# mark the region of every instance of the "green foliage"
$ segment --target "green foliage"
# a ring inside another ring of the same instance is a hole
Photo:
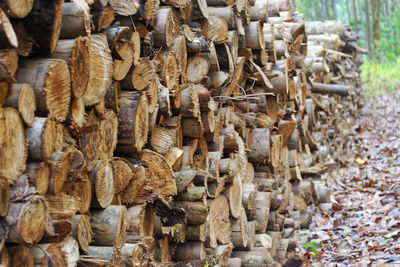
[[[303,245],[303,249],[305,249],[310,255],[315,256],[319,253],[317,249],[318,247],[319,249],[320,245],[318,242],[308,242]]]
[[[372,94],[379,95],[395,90],[400,88],[400,57],[398,57],[396,61],[380,63],[372,61],[367,61],[363,63],[362,67],[361,76],[363,83],[364,92],[368,95]]]
[[[381,14],[380,20],[380,24],[381,40],[377,44],[379,48],[379,51],[377,51],[382,57],[382,61],[395,61],[400,55],[400,48],[398,39],[400,35],[400,7],[396,7],[390,11],[388,16]]]

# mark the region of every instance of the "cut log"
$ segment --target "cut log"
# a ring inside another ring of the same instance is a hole
[[[173,51],[170,51],[162,53],[164,63],[160,75],[164,85],[170,89],[176,89],[179,84],[179,78],[181,70],[180,67],[180,63],[178,60],[177,56],[177,52]]]
[[[173,8],[168,7],[165,7],[157,9],[156,14],[157,18],[155,28],[153,32],[154,45],[160,47],[169,47],[173,43],[174,39],[178,36],[179,32],[179,21],[176,13]]]
[[[6,216],[9,208],[10,194],[10,190],[8,182],[6,178],[2,177],[0,177],[0,204],[1,202],[0,209],[0,216],[2,217]]]
[[[201,82],[208,73],[210,68],[210,62],[208,61],[203,57],[199,56],[196,56],[189,59],[187,65],[186,73],[187,79],[188,82],[197,83]]]
[[[118,14],[124,16],[128,16],[135,15],[138,11],[140,6],[140,2],[137,0],[110,0],[109,3],[112,9]]]
[[[152,206],[148,204],[144,203],[145,204],[134,205],[136,206],[130,207],[127,211],[127,226],[125,240],[129,240],[135,238],[139,238],[147,236],[153,236],[154,232],[154,212]]]
[[[80,213],[84,213],[88,211],[91,203],[92,197],[92,184],[89,176],[86,172],[82,172],[77,179],[77,181],[64,184],[63,188],[63,192],[72,197],[76,199],[79,199],[79,211]]]
[[[245,43],[246,47],[253,49],[259,50],[260,49],[264,49],[265,47],[264,37],[262,23],[261,21],[254,21],[250,22],[249,26],[245,26]]]
[[[60,38],[65,39],[77,38],[79,36],[85,36],[90,34],[90,23],[91,23],[89,15],[89,6],[85,6],[82,4],[78,4],[78,2],[67,2],[63,4],[62,18],[60,28]]]
[[[181,201],[199,201],[203,199],[206,195],[206,191],[205,187],[198,187],[194,186],[187,189],[189,190],[177,196],[177,199]]]
[[[234,2],[236,1],[230,0],[208,0],[206,1],[208,6],[222,6],[226,5],[230,6],[236,3]]]
[[[242,196],[242,180],[241,182],[242,177],[240,175],[236,175],[233,180],[231,185],[229,187],[228,197],[229,201],[230,212],[232,216],[233,217],[237,219],[241,216],[242,202],[242,200],[240,196]]]
[[[39,117],[35,117],[33,123],[31,127],[26,128],[26,136],[29,141],[29,148],[28,153],[29,159],[39,161],[45,161],[50,159],[54,151],[55,151],[56,127],[54,120],[46,118]]]
[[[129,165],[132,170],[134,174],[134,176],[130,181],[128,185],[121,194],[122,198],[122,203],[127,204],[131,204],[136,202],[136,198],[139,192],[144,184],[146,180],[146,177],[145,168],[142,166],[130,164],[131,165]]]
[[[10,266],[15,266],[22,267],[24,266],[29,267],[33,267],[34,265],[34,259],[31,251],[30,248],[24,245],[21,245],[17,247],[7,247],[10,259],[10,264],[12,264],[13,265],[8,265],[6,264],[7,267]]]
[[[113,76],[115,80],[119,81],[125,78],[134,62],[137,64],[138,62],[138,53],[140,56],[140,38],[138,32],[133,32],[129,41],[118,42],[114,48],[120,59],[114,59],[113,63],[114,69]]]
[[[169,242],[168,237],[167,235],[163,235],[162,237],[157,240],[156,245],[155,256],[156,254],[155,260],[159,262],[171,262],[172,260],[171,255]]]
[[[93,233],[93,240],[95,245],[102,246],[113,246],[117,249],[121,249],[126,239],[124,238],[126,230],[127,210],[125,206],[120,206],[112,205],[107,208],[103,210],[96,210],[91,213],[91,225]],[[89,254],[90,252],[90,246],[89,248]]]
[[[36,189],[39,195],[43,195],[47,193],[50,175],[50,168],[48,163],[44,162],[31,162],[27,164],[27,165],[25,173],[27,176],[30,185],[34,186]]]
[[[315,93],[334,95],[338,95],[345,96],[349,95],[352,90],[352,88],[351,86],[343,85],[331,84],[327,84],[312,82],[312,92]]]
[[[94,169],[91,174],[90,178],[92,183],[92,206],[98,206],[102,208],[107,208],[111,203],[113,199],[114,193],[114,180],[113,175],[112,168],[109,162],[105,160],[101,160],[97,162],[97,163]]]
[[[176,129],[170,128],[162,127],[155,125],[154,130],[153,128],[151,138],[150,140],[151,146],[156,152],[161,154],[166,155],[169,150],[173,147],[177,145],[176,134]]]
[[[243,183],[242,186],[242,203],[248,217],[251,218],[253,217],[253,213],[255,208],[255,200],[257,193],[257,187],[255,184],[251,183]]]
[[[79,199],[73,196],[70,196],[64,193],[60,193],[56,195],[45,195],[45,201],[47,209],[48,214],[52,217],[51,218],[56,220],[58,219],[70,217],[74,216],[79,209]]]
[[[270,264],[271,266],[274,261],[266,248],[258,248],[257,250],[251,251],[234,251],[232,256],[235,257],[240,258],[243,267],[258,266],[267,266]]]
[[[252,133],[252,137],[250,145],[248,146],[251,150],[248,155],[249,160],[252,161],[259,163],[268,162],[270,157],[270,134],[268,129],[264,128],[255,128]]]
[[[189,261],[194,260],[205,259],[206,257],[206,251],[204,242],[198,242],[193,241],[182,244],[178,244],[174,255],[174,261],[179,261],[177,262],[184,261]]]
[[[227,266],[230,267],[240,267],[242,266],[241,259],[239,258],[229,258],[228,261]]]
[[[106,93],[112,82],[113,70],[113,63],[110,50],[108,46],[106,36],[103,34],[97,34],[89,37],[85,53],[89,56],[83,55],[83,63],[76,58],[76,64],[89,64],[88,77],[86,87],[82,96],[86,106],[90,106],[99,103],[100,99],[102,99]],[[71,66],[71,76],[73,81],[75,77],[75,74],[79,76],[83,73],[74,73]],[[71,65],[73,65],[74,53],[72,55]],[[79,68],[74,69],[79,71]]]
[[[145,58],[142,58],[138,60],[138,64],[134,66],[133,67],[132,69],[120,83],[122,89],[128,90],[132,90],[134,89],[139,90],[143,90],[149,85],[153,78],[155,73],[154,65],[153,62]]]
[[[231,234],[232,230],[231,226],[231,222],[229,218],[229,207],[228,202],[225,196],[221,195],[220,196],[212,200],[209,205],[210,215],[214,229],[218,230],[217,239],[221,244],[227,244],[231,242]]]
[[[66,266],[65,255],[63,251],[62,252],[61,247],[59,243],[48,243],[46,244],[38,244],[34,246],[31,247],[31,251],[34,259],[34,266],[48,266],[50,265],[55,267],[59,267]]]
[[[32,50],[33,44],[33,40],[32,36],[28,34],[22,22],[18,22],[14,27],[15,32],[17,36],[18,44],[17,50],[18,54],[18,55],[25,56],[29,56]]]
[[[18,59],[17,50],[13,49],[10,49],[6,50],[0,50],[0,68],[1,66],[0,75],[0,80],[8,82],[15,82],[15,78],[14,77],[18,67]]]
[[[139,94],[132,92],[123,91],[119,96],[118,103],[119,101],[118,126],[118,143],[117,150],[123,152],[130,154],[134,154],[139,153],[147,141],[148,129],[148,116],[147,98],[145,94]]]
[[[182,90],[180,94],[180,113],[184,117],[195,118],[200,118],[200,114],[199,89],[203,86],[199,85],[189,85],[186,89]],[[191,75],[188,75],[188,80],[190,80]]]
[[[191,2],[188,0],[167,0],[166,3],[172,5],[177,8],[184,8],[188,6]]]
[[[184,118],[182,121],[182,132],[184,137],[196,138],[200,138],[203,134],[204,130],[203,127],[201,120],[192,118]]]
[[[23,18],[27,16],[30,12],[33,6],[34,1],[32,0],[25,0],[19,1],[7,0],[2,2],[0,5],[1,8],[6,11],[7,15],[12,18]]]
[[[78,214],[80,215],[76,215],[70,220],[72,221],[73,229],[72,235],[77,241],[79,245],[79,248],[86,253],[88,252],[89,245],[92,241],[92,232],[90,224],[90,218],[88,215],[84,214]]]
[[[269,192],[258,192],[255,201],[255,207],[254,214],[253,216],[256,222],[256,232],[259,233],[265,233],[268,224],[268,220],[270,208],[271,197],[271,193]]]
[[[56,194],[60,192],[61,192],[63,186],[67,178],[68,170],[70,163],[70,155],[69,150],[65,151],[56,151],[52,154],[51,159],[51,164],[50,168],[51,172],[49,182],[49,186],[48,191],[51,193]]]
[[[38,242],[42,237],[44,233],[45,228],[45,219],[46,215],[45,210],[45,204],[42,197],[35,196],[30,199],[26,201],[20,202],[11,202],[10,204],[8,213],[5,220],[8,224],[10,228],[7,238],[7,242],[14,243],[31,243]]]
[[[75,239],[71,237],[66,237],[61,243],[60,241],[60,245],[62,252],[63,252],[65,261],[66,261],[65,266],[70,267],[78,266],[77,265],[77,263],[79,259],[79,247],[78,243]]]
[[[98,160],[99,156],[99,151],[100,147],[97,145],[97,141],[100,140],[100,135],[99,126],[100,122],[95,113],[93,108],[89,113],[87,117],[85,126],[78,130],[78,142],[79,148],[83,154],[86,162],[86,171],[92,171]]]
[[[181,82],[186,82],[186,74],[185,70],[187,69],[187,51],[185,37],[183,36],[178,36],[178,37],[174,39],[174,40],[169,48],[167,48],[167,51],[172,51],[176,52],[176,56],[178,64],[181,77]]]
[[[34,113],[36,109],[36,102],[35,93],[32,87],[28,84],[13,84],[10,88],[9,93],[9,97],[8,95],[7,101],[4,106],[12,107],[18,110],[23,120],[27,126],[31,126],[34,121]]]
[[[231,6],[213,6],[207,8],[209,15],[214,16],[216,16],[222,18],[226,23],[229,29],[235,29],[235,23],[234,12],[234,8]]]
[[[101,264],[103,264],[99,266],[110,266],[110,264],[112,264],[111,266],[120,265],[119,258],[120,260],[120,251],[111,246],[89,246],[88,250],[88,254],[96,259],[96,261],[101,260]]]
[[[171,167],[167,164],[164,157],[148,149],[142,151],[141,159],[147,163],[146,174],[146,180],[144,185],[141,189],[138,194],[139,197],[147,196],[154,192],[159,194],[165,197],[176,195],[177,190]]]
[[[195,178],[197,173],[195,170],[191,169],[183,169],[179,171],[174,173],[174,177],[177,188],[177,193],[180,194],[185,192],[186,190],[187,192],[188,187],[193,181]]]
[[[187,225],[186,232],[186,240],[191,241],[200,241],[205,242],[206,240],[206,235],[207,221],[205,224],[199,225]]]
[[[244,248],[247,247],[248,241],[248,225],[246,213],[245,209],[242,206],[240,216],[238,219],[233,219],[232,224],[232,244],[236,247]]]
[[[110,6],[102,7],[100,7],[94,6],[90,8],[90,13],[94,27],[94,31],[95,30],[99,32],[104,29],[111,25],[111,24],[114,20],[114,11]]]
[[[100,145],[100,152],[99,159],[107,159],[111,158],[115,149],[117,145],[118,125],[118,119],[116,114],[111,109],[106,109],[99,124],[100,140],[101,140]]]
[[[269,1],[260,0],[256,0],[255,2],[254,0],[254,5],[250,7],[250,18],[252,21],[256,21],[259,20],[263,23],[265,23],[268,21]]]
[[[125,159],[116,157],[114,158],[113,158],[111,162],[113,174],[114,179],[115,193],[118,194],[126,189],[126,188],[130,182],[131,179],[134,178],[134,173],[129,164]]]
[[[134,267],[138,265],[136,264],[141,263],[141,262],[146,255],[142,244],[140,243],[131,244],[127,243],[126,245],[125,243],[121,250],[121,265],[123,265],[127,267]],[[143,260],[146,261],[146,259]]]
[[[193,224],[198,225],[203,224],[207,220],[207,216],[208,212],[206,205],[202,202],[199,201],[195,202],[181,201],[175,201],[175,204],[184,209],[186,213],[187,217],[187,220],[188,224]]]
[[[0,143],[0,176],[5,177],[10,185],[22,174],[26,167],[27,149],[28,144],[25,138],[24,130],[22,121],[17,110],[9,107],[8,108],[0,109],[0,134],[1,138]]]
[[[0,27],[1,31],[0,38],[0,49],[4,49],[15,48],[18,46],[18,40],[15,32],[12,25],[9,20],[9,19],[6,14],[1,8],[0,11]]]
[[[70,76],[67,64],[63,60],[57,59],[43,59],[39,60],[35,59],[36,60],[27,60],[21,61],[16,76],[17,82],[32,84],[34,90],[36,95],[36,99],[37,115],[42,116],[48,116],[55,119],[60,122],[64,121],[68,113],[70,102],[71,93],[70,82]]]
[[[228,30],[228,26],[227,24],[221,17],[217,16],[211,16],[211,15],[207,17],[209,18],[204,19],[202,23],[201,24],[201,31],[204,36],[207,40],[209,40],[218,44],[221,43],[227,42],[229,38]]]
[[[28,16],[24,20],[24,24],[28,32],[32,34],[36,45],[40,51],[52,53],[56,46],[59,38],[60,32],[60,27],[62,18],[63,8],[63,0],[53,0],[51,1],[41,0],[38,1],[34,1],[33,7],[31,11]]]
[[[64,240],[71,235],[72,231],[72,224],[69,220],[63,219],[58,219],[56,220],[52,220],[48,222],[45,223],[49,224],[45,227],[47,228],[44,235],[41,240],[41,243],[59,243]]]

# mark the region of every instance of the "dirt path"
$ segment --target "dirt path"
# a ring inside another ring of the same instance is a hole
[[[334,172],[333,179],[328,184],[333,193],[333,201],[337,202],[326,212],[320,211],[313,219],[308,237],[311,242],[317,242],[313,245],[318,253],[316,257],[309,256],[311,266],[400,266],[400,90],[380,97],[371,98],[358,120],[356,143],[353,148],[355,158],[349,159],[349,165]]]

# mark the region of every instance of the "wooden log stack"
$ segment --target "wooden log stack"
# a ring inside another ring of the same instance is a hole
[[[342,153],[350,144],[351,128],[343,118],[354,113],[360,104],[359,54],[364,51],[354,44],[355,38],[348,27],[336,22],[320,22],[321,26],[308,26],[289,0],[196,0],[146,0],[73,0],[5,0],[1,1],[0,77],[0,266],[205,266],[280,266],[280,261],[290,256],[297,243],[292,234],[301,227],[307,228],[317,204],[329,209],[330,195],[321,179],[322,173],[341,161]]]

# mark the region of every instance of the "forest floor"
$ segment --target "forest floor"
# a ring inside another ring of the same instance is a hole
[[[308,232],[309,245],[313,246],[311,254],[304,251],[310,260],[306,266],[400,266],[400,89],[381,96],[366,98],[366,105],[360,112],[360,117],[356,118],[357,126],[356,142],[353,146],[354,158],[348,159],[349,163],[344,167],[335,171],[328,184],[333,194],[333,207],[326,212],[321,210],[313,217],[313,221]]]

